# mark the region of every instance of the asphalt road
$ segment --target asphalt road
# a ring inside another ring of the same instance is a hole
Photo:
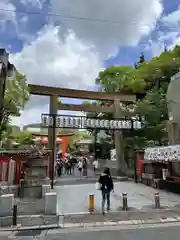
[[[20,239],[27,240],[33,240],[37,239],[42,240],[85,240],[83,239],[90,240],[96,240],[94,239],[103,240],[116,240],[120,239],[127,240],[150,240],[154,239],[163,240],[179,240],[180,232],[180,223],[169,223],[165,224],[149,225],[130,226],[126,226],[106,227],[91,229],[73,229],[47,230],[40,232],[34,231],[36,232],[30,231],[28,235],[27,233],[23,236],[22,231],[21,234],[16,233],[8,236],[0,233],[0,239],[5,240],[12,239],[22,240]]]
[[[175,240],[179,240],[180,238],[180,227],[178,226],[172,226],[168,227],[160,227],[156,228],[152,227],[148,228],[135,229],[109,230],[93,231],[81,232],[64,233],[52,235],[48,235],[43,238],[45,240],[60,240],[58,239],[65,240],[84,240],[84,239],[88,240],[92,240],[96,239],[101,240],[110,240],[108,239],[115,240],[121,239],[126,240],[150,240],[154,239],[163,240],[170,240],[168,239]]]

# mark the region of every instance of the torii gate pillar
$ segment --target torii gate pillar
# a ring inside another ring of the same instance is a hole
[[[52,150],[49,159],[49,176],[51,180],[54,179],[54,169],[56,157],[56,128],[54,127],[49,127],[48,130],[48,148]],[[53,96],[50,96],[49,110],[49,114],[55,115],[57,114],[58,106],[58,96],[51,95]]]
[[[115,130],[114,135],[115,144],[116,152],[116,159],[117,175],[120,176],[124,176],[126,175],[127,165],[125,161],[124,152],[123,136],[123,132],[120,130]],[[114,118],[121,118],[122,116],[121,108],[120,105],[120,101],[119,99],[115,99],[114,102]]]

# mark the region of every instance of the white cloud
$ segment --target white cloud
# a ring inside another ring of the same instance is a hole
[[[19,21],[19,24],[24,26],[25,25],[26,27],[26,23],[27,24],[29,19],[28,15],[25,15],[21,17]]]
[[[22,113],[21,117],[12,117],[12,123],[13,125],[17,125],[23,127],[25,125],[35,123],[40,123],[41,119],[41,114],[44,113],[48,113],[49,106],[48,105],[48,104],[44,105],[43,105],[41,109],[39,108],[34,108],[30,110],[24,111]]]
[[[162,18],[162,22],[166,24],[168,26],[178,25],[179,24],[180,26],[180,4],[178,8],[178,9],[173,12],[170,13]]]
[[[165,45],[168,49],[172,49],[177,43],[178,45],[178,39],[179,33],[177,31],[174,31],[170,32],[165,32],[167,33],[159,32],[158,35],[158,40],[156,40],[154,41],[150,39],[146,47],[146,50],[151,50],[153,58],[155,56],[161,55],[160,54],[164,51],[165,47]],[[167,41],[172,42],[167,47],[166,42]]]
[[[13,62],[18,70],[22,73],[26,74],[29,83],[30,83],[60,87],[64,87],[81,89],[85,89],[93,85],[97,76],[103,65],[93,47],[87,45],[76,37],[72,32],[69,32],[64,39],[61,38],[60,33],[61,28],[50,25],[45,27],[30,44],[25,45],[21,52],[13,55],[11,55],[11,62]],[[19,121],[24,121],[24,117],[28,121],[32,121],[36,118],[39,120],[37,116],[37,112],[42,113],[43,108],[48,104],[48,98],[35,96],[27,103],[25,114],[24,113]]]
[[[11,22],[15,24],[16,24],[16,14],[15,10],[16,10],[15,6],[11,3],[11,0],[1,0],[0,3],[0,9],[3,9],[0,12],[0,28],[1,26],[4,30],[7,22]]]
[[[169,30],[170,31],[165,34],[166,40],[171,40],[171,42],[169,46],[170,49],[177,45],[180,45],[180,4],[179,7],[173,12],[162,18],[162,23],[164,23],[168,28]]]
[[[16,66],[19,71],[26,74],[29,82],[38,84],[65,87],[81,89],[89,87],[94,84],[94,80],[103,66],[103,60],[112,55],[116,55],[118,47],[124,45],[136,45],[143,36],[148,35],[155,26],[157,21],[161,15],[163,9],[161,0],[125,0],[127,1],[117,0],[107,1],[105,4],[103,0],[65,0],[51,0],[52,13],[62,15],[66,15],[111,21],[120,21],[116,24],[72,19],[58,17],[54,17],[50,21],[60,25],[61,27],[50,25],[45,26],[32,41],[25,45],[21,52],[12,56],[11,60]],[[22,122],[28,122],[39,121],[39,117],[48,103],[48,98],[32,97],[19,121]],[[39,1],[32,1],[35,5]],[[32,2],[29,0],[25,4]]]
[[[28,5],[32,5],[30,6],[35,7],[41,9],[42,9],[43,6],[46,1],[47,0],[20,0],[21,4],[26,5],[27,6]]]
[[[162,18],[161,20],[161,24],[166,27],[166,31],[163,32],[159,31],[158,34],[158,39],[155,41],[150,40],[147,46],[148,49],[151,49],[153,57],[154,56],[156,56],[160,54],[164,49],[166,42],[168,42],[168,44],[167,48],[170,49],[174,48],[174,46],[179,45],[180,45],[180,5],[175,11],[170,13]]]
[[[23,127],[25,125],[31,124],[34,123],[40,123],[41,121],[41,114],[44,113],[49,113],[49,105],[47,104],[45,105],[44,105],[40,108],[35,108],[25,111],[23,111],[21,117],[12,117],[12,124],[15,125]],[[64,111],[60,110],[62,111],[58,111],[58,114],[67,115],[74,115],[79,116],[83,116],[86,114],[83,112],[76,111],[78,112],[70,111]]]
[[[136,45],[141,38],[142,37],[150,33],[157,21],[161,15],[163,8],[161,0],[116,0],[108,1],[104,2],[104,0],[65,0],[51,0],[52,9],[52,13],[61,15],[62,16],[72,16],[89,18],[94,19],[102,19],[112,21],[120,21],[117,24],[97,22],[83,20],[71,19],[60,17],[55,17],[56,22],[59,19],[63,25],[69,29],[71,29],[82,39],[93,44],[97,47],[97,50],[103,58],[107,58],[109,55],[113,55],[117,53],[117,48],[121,45]]]
[[[62,39],[60,35],[60,27],[56,27],[49,25],[44,27],[42,31],[40,31],[37,37],[30,43],[24,46],[21,52],[11,56],[11,61],[16,65],[17,69],[26,74],[29,82],[34,83],[42,84],[47,85],[75,88],[86,88],[94,84],[94,80],[102,66],[99,58],[97,53],[92,50],[94,50],[92,46],[87,46],[84,42],[80,40],[70,31],[66,38]]]

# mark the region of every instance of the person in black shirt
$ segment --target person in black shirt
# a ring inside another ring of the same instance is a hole
[[[83,176],[86,177],[87,177],[87,161],[85,157],[83,160]]]
[[[110,195],[111,191],[115,190],[114,189],[114,186],[112,178],[110,173],[110,169],[109,168],[105,168],[104,172],[100,175],[99,180],[99,184],[100,182],[101,189],[100,189],[102,193],[102,212],[104,215],[104,209],[105,203],[107,200],[107,211],[111,210],[110,209]]]

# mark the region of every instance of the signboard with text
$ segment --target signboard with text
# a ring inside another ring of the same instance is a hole
[[[133,119],[112,119],[112,120],[97,118],[90,118],[83,116],[78,116],[60,115],[56,115],[52,116],[49,114],[42,114],[41,117],[41,126],[44,127],[66,128],[81,129],[85,129],[89,128],[96,129],[94,128],[100,129],[119,130],[128,129],[126,130],[137,129],[141,129],[141,121]]]

